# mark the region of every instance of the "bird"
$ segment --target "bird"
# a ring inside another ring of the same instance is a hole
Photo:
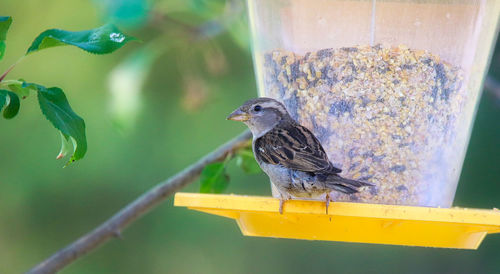
[[[315,198],[326,193],[326,213],[327,215],[330,201],[330,192],[335,191],[347,194],[357,193],[359,188],[366,186],[374,186],[373,184],[345,178],[339,175],[342,171],[331,163],[320,142],[311,131],[294,120],[282,103],[272,98],[262,97],[248,100],[228,116],[227,120],[239,121],[247,125],[253,135],[252,146],[255,158],[262,170],[266,173],[277,190],[280,198],[279,211],[282,215],[284,202],[294,197],[299,198]]]

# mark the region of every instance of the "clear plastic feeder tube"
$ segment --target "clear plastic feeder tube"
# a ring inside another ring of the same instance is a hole
[[[500,0],[367,0],[363,1],[311,0],[248,0],[248,4],[253,41],[254,62],[260,95],[275,98],[283,102],[296,120],[313,131],[322,143],[331,161],[343,170],[343,176],[375,183],[377,187],[351,196],[335,194],[334,200],[439,207],[451,207],[467,146],[484,75],[498,30]]]

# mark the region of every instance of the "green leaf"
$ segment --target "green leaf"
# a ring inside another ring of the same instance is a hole
[[[4,41],[0,41],[0,60],[2,59],[5,51],[6,46]]]
[[[8,16],[0,16],[0,41],[6,40],[6,35],[9,28],[12,22],[12,17]]]
[[[59,153],[56,159],[60,159],[68,155],[68,154],[73,152],[73,145],[69,142],[72,141],[71,137],[61,132],[59,132],[61,137],[61,148]]]
[[[7,33],[10,26],[12,22],[12,18],[9,16],[0,16],[0,61],[3,58],[6,46],[5,42]]]
[[[222,193],[227,187],[229,183],[229,177],[226,172],[225,167],[225,162],[220,162],[216,163],[213,163],[206,166],[203,170],[200,177],[200,193]]]
[[[4,119],[10,119],[14,117],[18,114],[20,106],[20,101],[18,95],[10,91],[6,90],[1,90],[0,88],[0,111],[5,107],[3,114]]]
[[[47,119],[57,129],[62,133],[63,143],[61,147],[61,153],[57,156],[58,159],[64,156],[69,150],[67,147],[70,139],[73,144],[73,149],[72,154],[66,166],[71,163],[84,157],[87,150],[87,144],[85,132],[85,124],[83,119],[74,112],[70,106],[64,93],[60,88],[56,87],[47,88],[37,84],[23,82],[22,87],[27,88],[27,87],[34,88],[38,91],[38,99],[41,111]]]
[[[256,174],[261,172],[261,169],[256,160],[251,149],[245,148],[246,149],[242,149],[237,152],[236,163],[243,171],[249,174]]]
[[[105,54],[110,53],[118,49],[128,42],[137,39],[121,32],[118,28],[111,24],[107,24],[98,28],[82,31],[75,31],[75,32],[57,29],[52,29],[42,32],[33,42],[27,51],[26,55],[47,48],[66,45],[72,45],[91,53],[98,54]]]
[[[29,95],[31,90],[33,90],[33,88],[31,87],[23,87],[22,83],[25,81],[22,79],[18,79],[20,80],[15,82],[17,83],[8,84],[9,89],[14,92],[23,99],[27,98]]]

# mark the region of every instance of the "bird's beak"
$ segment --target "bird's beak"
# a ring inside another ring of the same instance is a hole
[[[228,120],[239,121],[244,122],[249,120],[250,118],[248,114],[244,112],[239,109],[237,109],[229,115],[226,119]]]

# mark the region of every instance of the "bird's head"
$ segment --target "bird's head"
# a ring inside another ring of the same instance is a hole
[[[246,124],[252,132],[255,138],[261,136],[271,129],[283,119],[291,119],[284,105],[276,100],[270,98],[263,97],[249,100],[230,114],[227,118],[229,120],[240,121]]]

